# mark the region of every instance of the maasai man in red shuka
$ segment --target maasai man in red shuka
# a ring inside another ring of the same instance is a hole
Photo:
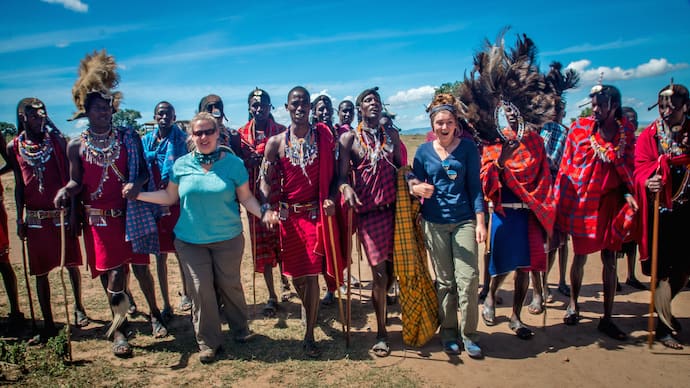
[[[502,33],[494,45],[487,44],[483,50],[475,55],[476,68],[464,81],[459,90],[460,98],[467,107],[467,119],[477,131],[483,145],[480,176],[485,196],[495,207],[491,223],[489,272],[492,277],[488,293],[484,302],[482,317],[486,325],[495,325],[496,292],[509,273],[515,271],[514,297],[509,326],[519,339],[531,339],[535,333],[521,322],[520,315],[529,284],[529,271],[545,272],[546,268],[545,240],[552,230],[555,219],[555,208],[552,196],[552,181],[543,142],[538,132],[544,122],[553,116],[555,101],[545,88],[544,77],[535,64],[536,47],[527,36],[518,37],[515,47],[508,52],[504,46]]]
[[[687,182],[690,177],[690,122],[688,114],[690,110],[690,96],[687,88],[682,85],[674,84],[664,87],[660,92],[658,98],[658,106],[660,117],[642,132],[638,139],[635,152],[635,170],[634,174],[635,194],[640,203],[640,219],[638,232],[643,273],[650,275],[652,268],[650,257],[652,253],[653,216],[655,211],[659,211],[658,240],[657,286],[655,296],[655,305],[659,318],[657,322],[656,339],[669,348],[676,349],[683,349],[675,334],[681,330],[679,323],[671,314],[671,301],[687,283],[690,272],[690,261],[687,257],[687,221],[690,217],[690,187]],[[654,209],[654,195],[660,195],[660,209]]]
[[[153,190],[153,182],[149,178],[142,150],[141,142],[136,132],[129,128],[114,128],[112,122],[112,116],[118,109],[122,94],[113,90],[119,81],[114,58],[103,51],[85,56],[80,65],[79,76],[73,88],[73,99],[78,110],[72,119],[87,117],[90,125],[84,132],[69,142],[67,152],[70,165],[70,181],[58,191],[54,200],[56,207],[66,207],[74,197],[84,206],[85,221],[84,228],[84,245],[90,270],[93,277],[100,277],[113,313],[113,319],[107,334],[113,338],[112,352],[119,357],[130,357],[133,351],[122,328],[131,302],[125,292],[128,267],[130,263],[150,308],[153,337],[159,338],[168,335],[161,314],[156,304],[153,281],[148,265],[150,253],[158,253],[159,249],[157,228],[154,216],[156,207],[135,200],[138,193],[144,189]]]
[[[582,284],[584,268],[588,254],[600,251],[603,266],[604,314],[598,325],[598,330],[615,339],[624,340],[628,336],[611,321],[616,285],[616,258],[615,251],[620,250],[627,232],[621,228],[626,217],[631,219],[638,206],[632,195],[632,180],[634,164],[634,147],[635,143],[634,128],[622,114],[620,91],[611,85],[597,85],[592,89],[591,98],[593,117],[580,118],[572,124],[568,135],[559,173],[556,181],[555,194],[558,206],[557,222],[560,228],[571,235],[574,252],[574,257],[570,273],[572,290],[564,321],[568,325],[576,325],[579,319],[579,307],[577,303]]]
[[[286,127],[275,122],[271,113],[272,106],[270,96],[265,90],[256,88],[248,95],[248,107],[250,119],[244,126],[238,129],[246,152],[239,156],[243,159],[249,174],[250,189],[253,194],[258,197],[259,185],[259,172],[264,153],[266,143],[270,137],[285,132]],[[278,300],[273,279],[273,269],[279,262],[279,253],[280,249],[277,228],[268,229],[254,215],[249,215],[249,224],[255,272],[262,273],[269,293],[269,298],[263,310],[264,316],[269,317],[275,316]],[[273,175],[269,180],[272,188],[271,192],[273,197],[269,199],[269,203],[277,203],[280,184]],[[281,276],[284,293],[290,289],[286,277]]]
[[[45,106],[38,98],[24,98],[19,103],[17,109],[17,121],[19,134],[8,146],[8,162],[14,171],[15,179],[15,197],[17,217],[17,235],[26,242],[29,260],[29,269],[31,274],[36,276],[36,287],[41,311],[44,318],[44,328],[32,341],[43,343],[58,333],[53,320],[49,277],[49,272],[61,265],[62,239],[60,221],[60,210],[55,208],[53,200],[58,190],[66,184],[69,179],[68,164],[66,154],[66,140],[48,117]],[[69,233],[65,238],[66,243],[65,256],[65,265],[69,274],[75,299],[74,323],[80,328],[89,324],[82,302],[80,273],[79,266],[83,263],[77,233]],[[66,231],[70,231],[70,224],[66,222]]]
[[[325,265],[329,274],[342,273],[342,264],[334,269],[334,261],[342,263],[338,241],[329,237],[339,235],[336,222],[327,222],[335,213],[334,191],[335,186],[331,184],[334,177],[335,165],[334,153],[336,144],[329,128],[319,123],[313,126],[309,125],[310,96],[305,88],[298,86],[289,91],[286,106],[291,118],[291,126],[284,133],[271,137],[266,144],[265,154],[260,176],[262,209],[277,207],[281,218],[280,229],[281,257],[283,264],[283,274],[292,278],[293,284],[302,302],[306,315],[306,327],[303,348],[308,357],[318,357],[321,353],[314,340],[314,332],[319,306],[319,291],[318,276]],[[274,173],[280,182],[280,203],[271,203],[271,183],[269,179]]]
[[[390,355],[386,325],[386,295],[394,280],[393,273],[393,248],[397,170],[401,165],[400,137],[396,129],[383,127],[380,123],[382,108],[381,98],[377,87],[364,90],[357,98],[356,105],[362,119],[356,130],[340,135],[340,144],[338,186],[348,206],[354,209],[357,214],[357,232],[370,264],[373,277],[372,301],[377,319],[377,338],[372,350],[376,356],[383,357]],[[354,170],[354,178],[351,186],[348,180]]]

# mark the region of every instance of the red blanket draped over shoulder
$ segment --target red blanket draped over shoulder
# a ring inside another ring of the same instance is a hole
[[[340,245],[340,231],[335,215],[331,216],[329,222],[322,205],[324,200],[329,198],[330,185],[333,179],[335,172],[335,150],[336,144],[335,139],[330,129],[324,123],[317,123],[314,127],[317,133],[319,158],[319,188],[320,218],[317,228],[318,243],[315,252],[325,254],[326,260],[326,268],[327,274],[333,277],[338,273],[338,279],[342,282],[342,275],[345,264]],[[334,253],[338,268],[334,269]]]
[[[480,176],[486,198],[494,203],[496,211],[504,215],[501,203],[501,189],[503,184],[515,194],[525,203],[534,214],[548,234],[551,235],[555,219],[555,207],[552,194],[552,181],[542,138],[536,132],[528,131],[524,136],[519,146],[505,165],[502,172],[494,162],[499,158],[502,148],[502,143],[484,145],[482,155],[482,164]],[[504,130],[505,134],[513,133],[509,130]]]
[[[596,234],[598,220],[597,216],[602,195],[602,179],[604,163],[595,153],[591,143],[590,138],[596,125],[594,117],[580,118],[571,125],[571,129],[566,140],[565,148],[555,186],[555,196],[558,207],[558,226],[574,236],[594,238]],[[625,143],[624,150],[621,156],[617,157],[613,151],[608,154],[620,179],[625,185],[629,193],[633,193],[633,179],[635,140],[634,129],[631,123],[623,117],[621,122],[624,128]],[[619,212],[612,224],[614,236],[622,241],[632,227],[633,211],[627,203]],[[601,146],[608,147],[619,144],[621,134],[617,134],[611,142],[606,142]]]
[[[662,176],[662,189],[660,193],[661,206],[672,209],[672,190],[670,165],[690,165],[690,157],[685,155],[670,157],[665,154],[660,155],[658,144],[658,121],[655,121],[642,132],[637,141],[635,152],[634,191],[639,207],[637,227],[635,231],[635,236],[639,243],[640,260],[644,261],[649,258],[649,241],[647,233],[649,218],[648,210],[650,205],[646,187],[646,180],[657,173]]]

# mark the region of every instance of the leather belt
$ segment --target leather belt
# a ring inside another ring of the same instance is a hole
[[[279,204],[281,209],[287,209],[294,213],[299,213],[306,212],[318,209],[318,201],[313,201],[315,202],[297,203],[293,204],[289,204],[285,202],[280,202]]]
[[[116,217],[120,217],[125,215],[125,211],[122,209],[96,209],[86,205],[85,209],[88,216],[101,216]]]
[[[27,217],[35,218],[40,220],[52,218],[57,218],[60,216],[61,210],[31,210],[27,209],[26,212]]]
[[[504,208],[515,209],[529,209],[529,207],[527,204],[520,202],[518,203],[502,203],[502,207]]]

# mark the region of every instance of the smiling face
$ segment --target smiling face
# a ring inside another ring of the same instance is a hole
[[[439,142],[443,146],[448,146],[454,141],[456,132],[458,128],[457,119],[449,110],[440,110],[434,114],[431,120],[433,130]]]
[[[288,100],[285,106],[290,115],[292,123],[299,125],[309,125],[309,113],[311,105],[308,93],[301,89],[293,89],[288,96]]]
[[[342,101],[339,106],[338,113],[339,121],[341,125],[346,125],[344,124],[350,125],[354,118],[354,104],[350,101]]]
[[[111,105],[111,101],[104,98],[95,92],[94,94],[89,95],[88,102],[86,106],[86,115],[88,119],[91,130],[97,133],[103,133],[107,131],[111,128],[113,109]]]
[[[159,103],[156,107],[154,115],[154,119],[157,123],[160,128],[165,130],[169,129],[172,125],[176,118],[174,108],[170,104],[162,102],[164,103]]]
[[[219,132],[216,123],[209,119],[201,119],[193,122],[192,131],[192,139],[197,151],[203,154],[209,154],[215,151],[218,146]]]
[[[324,100],[319,100],[316,104],[314,109],[315,113],[314,116],[317,122],[321,122],[329,125],[332,123],[333,107]]]

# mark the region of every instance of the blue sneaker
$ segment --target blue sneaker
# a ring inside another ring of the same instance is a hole
[[[443,348],[444,352],[450,355],[458,355],[461,353],[461,349],[456,341],[448,341],[443,344]]]
[[[470,357],[470,358],[477,359],[481,359],[484,357],[481,349],[478,344],[470,340],[463,340],[463,343],[465,350]]]

